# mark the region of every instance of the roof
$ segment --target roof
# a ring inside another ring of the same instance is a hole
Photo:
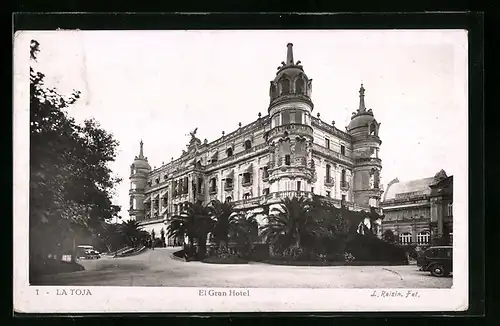
[[[434,177],[425,178],[403,182],[396,182],[388,185],[388,186],[384,194],[383,202],[384,201],[396,199],[401,196],[406,197],[402,194],[405,194],[412,197],[417,196],[423,196],[431,194],[431,189],[429,186],[434,183]]]

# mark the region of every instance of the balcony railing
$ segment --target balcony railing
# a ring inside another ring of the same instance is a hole
[[[328,186],[332,186],[334,183],[334,179],[330,176],[326,176],[324,180],[325,185]]]
[[[234,189],[234,185],[232,184],[227,184],[224,186],[224,190],[226,191],[230,191]]]
[[[332,157],[337,159],[341,161],[352,165],[354,162],[352,158],[346,156],[327,148],[317,144],[313,143],[313,150],[317,151],[329,157]]]
[[[213,189],[211,189],[209,190],[209,194],[212,195],[217,193],[217,188]]]
[[[251,178],[250,180],[246,181],[242,181],[242,186],[246,187],[252,185],[253,181]]]
[[[313,131],[312,127],[308,125],[302,124],[290,123],[292,124],[287,124],[275,127],[267,132],[265,135],[266,138],[269,139],[278,135],[282,135],[285,131],[289,133],[297,134],[302,135],[312,135]]]
[[[267,143],[265,143],[255,146],[250,149],[231,155],[233,156],[227,157],[225,158],[212,163],[205,166],[206,169],[212,169],[216,167],[218,167],[224,164],[244,158],[247,156],[251,156],[252,155],[256,152],[264,149],[268,147]]]
[[[349,182],[345,181],[340,181],[340,187],[342,190],[346,190],[349,189]]]

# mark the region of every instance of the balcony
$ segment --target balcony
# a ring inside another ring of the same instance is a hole
[[[351,165],[355,164],[354,163],[353,159],[327,148],[317,144],[313,143],[313,150],[322,154],[330,158],[334,158],[338,161]]]
[[[330,187],[334,185],[334,179],[330,176],[326,176],[324,180],[325,187],[326,186],[330,186]]]
[[[213,188],[209,190],[209,193],[210,195],[217,194],[217,188]]]
[[[349,182],[345,181],[340,181],[340,189],[343,190],[348,190],[350,185],[349,186]]]
[[[311,126],[303,124],[299,124],[291,123],[293,124],[288,124],[275,127],[267,132],[265,134],[265,139],[270,139],[277,136],[281,136],[284,132],[290,133],[295,135],[312,136],[313,132],[313,130]]]
[[[237,161],[241,159],[245,159],[250,157],[254,155],[255,153],[268,148],[267,142],[262,144],[258,145],[251,148],[247,150],[233,154],[232,156],[228,157],[225,158],[212,163],[205,166],[205,169],[208,170],[219,167],[227,163]]]
[[[243,187],[247,187],[252,185],[253,181],[251,178],[250,180],[244,181],[242,181],[242,185]]]
[[[234,189],[234,185],[232,184],[227,184],[224,186],[224,190],[226,191],[230,191]]]

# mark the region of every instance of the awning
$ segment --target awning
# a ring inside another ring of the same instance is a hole
[[[243,173],[253,173],[253,163],[250,163],[243,171]]]
[[[147,203],[151,202],[151,197],[149,196],[147,197],[146,197],[144,201],[143,202],[143,203]]]
[[[226,172],[226,174],[225,174],[223,179],[234,179],[234,170],[229,170],[231,171]]]

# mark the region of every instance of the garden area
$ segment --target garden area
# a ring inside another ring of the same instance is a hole
[[[279,204],[264,208],[263,212],[253,213],[237,210],[233,204],[228,202],[213,201],[206,205],[199,203],[185,203],[186,209],[178,215],[171,217],[166,231],[170,237],[187,238],[184,248],[173,255],[186,261],[198,260],[206,263],[225,264],[244,264],[250,261],[258,261],[271,264],[303,266],[368,265],[407,265],[408,260],[405,248],[377,237],[374,230],[375,221],[383,217],[374,210],[355,212],[344,207],[338,208],[315,197],[311,199],[295,197],[285,199]],[[259,225],[256,218],[257,214],[264,218],[265,224]]]

